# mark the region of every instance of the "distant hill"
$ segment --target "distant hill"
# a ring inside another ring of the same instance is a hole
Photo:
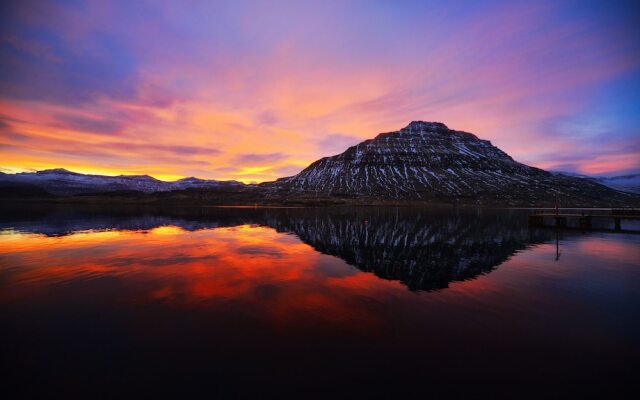
[[[608,177],[603,177],[601,176],[597,177],[565,171],[553,171],[554,174],[558,174],[587,179],[617,190],[630,193],[640,194],[640,174],[631,174]]]
[[[161,192],[194,188],[213,188],[231,186],[245,186],[241,182],[233,181],[223,181],[199,179],[194,177],[181,179],[176,181],[162,181],[146,175],[130,175],[110,176],[82,174],[61,169],[51,169],[30,173],[5,174],[0,172],[0,182],[36,186],[52,194],[64,196],[83,194],[115,192],[131,191],[147,193]]]
[[[627,175],[608,177],[600,177],[594,178],[597,182],[612,188],[622,191],[633,193],[640,194],[640,174],[631,174]]]

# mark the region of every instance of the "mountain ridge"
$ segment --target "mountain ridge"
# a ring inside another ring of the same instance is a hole
[[[13,174],[0,173],[0,182],[35,186],[46,190],[51,194],[63,196],[120,191],[136,191],[144,193],[149,193],[182,190],[196,187],[205,188],[227,186],[238,186],[244,184],[232,180],[228,181],[208,180],[191,177],[179,179],[174,181],[163,181],[148,175],[123,175],[111,176],[91,174],[82,174],[62,168],[56,168],[32,172],[24,172]]]

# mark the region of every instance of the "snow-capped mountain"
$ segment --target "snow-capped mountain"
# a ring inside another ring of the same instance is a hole
[[[245,186],[241,183],[236,181],[228,181],[206,180],[191,177],[178,180],[173,182],[160,180],[146,175],[131,175],[109,176],[82,174],[62,169],[50,169],[30,173],[0,174],[0,182],[31,185],[39,187],[50,193],[58,195],[68,195],[109,192],[127,190],[137,191],[147,193],[186,189],[191,188],[200,188],[228,186]]]
[[[281,179],[264,185],[272,194],[289,195],[344,197],[362,197],[420,201],[436,199],[476,199],[481,202],[499,202],[505,204],[531,204],[554,203],[557,196],[562,201],[569,198],[575,204],[590,205],[607,201],[624,203],[628,196],[590,180],[555,174],[519,163],[488,141],[482,140],[470,133],[450,129],[442,123],[415,121],[399,131],[380,134],[376,137],[349,148],[343,153],[318,160],[295,176]]]

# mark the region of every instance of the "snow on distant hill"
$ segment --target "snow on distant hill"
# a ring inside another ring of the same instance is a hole
[[[596,181],[602,184],[615,189],[627,192],[635,193],[640,194],[640,174],[633,174],[629,175],[626,175],[610,177],[603,177],[595,178]]]
[[[147,193],[195,188],[230,186],[244,186],[242,182],[232,181],[205,180],[192,177],[173,181],[164,181],[145,175],[130,175],[110,176],[83,174],[70,171],[60,168],[39,171],[31,173],[24,173],[8,174],[0,173],[0,182],[23,184],[27,184],[39,187],[53,194],[60,195],[69,195],[108,192],[124,190],[133,190]]]
[[[570,172],[560,171],[554,172],[554,173],[577,177],[592,180],[608,187],[621,191],[632,193],[640,194],[640,174],[631,174],[608,177],[594,177]]]

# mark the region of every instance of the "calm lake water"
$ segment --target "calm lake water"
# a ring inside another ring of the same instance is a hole
[[[622,395],[633,383],[632,371],[640,371],[640,234],[528,229],[526,211],[508,210],[383,208],[329,209],[112,208],[70,207],[4,207],[0,217],[0,280],[1,394],[4,398],[68,396],[88,398],[132,395],[185,397],[198,394],[209,398],[294,396],[300,398],[326,397],[389,398],[402,395],[467,397],[488,395],[511,397],[606,395],[610,398]]]

